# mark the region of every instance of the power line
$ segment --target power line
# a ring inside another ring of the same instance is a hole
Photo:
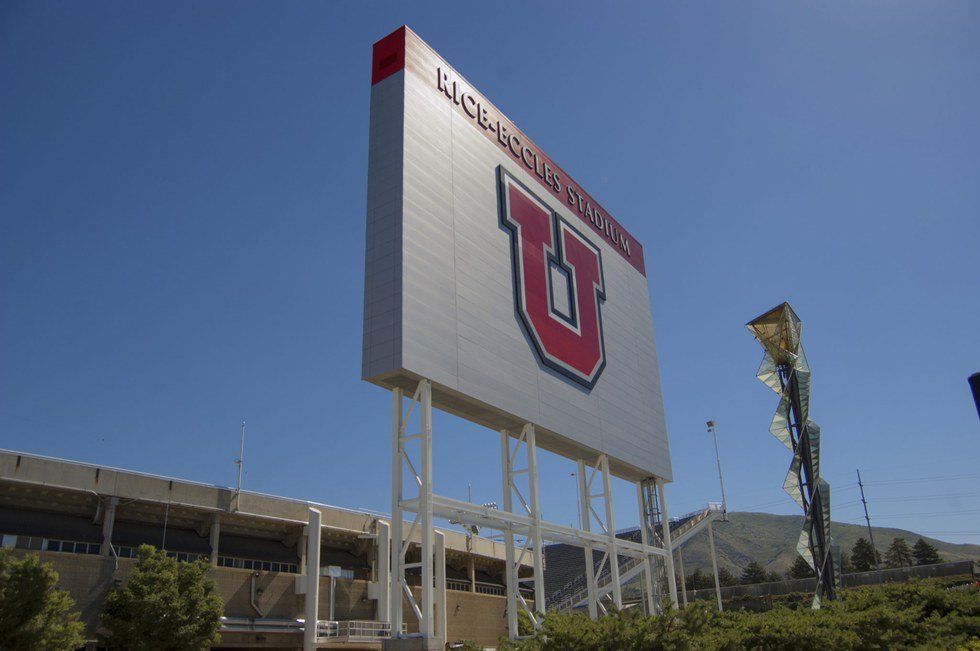
[[[867,482],[866,485],[880,485],[885,484],[892,485],[897,484],[916,483],[938,481],[948,481],[969,479],[980,478],[980,474],[968,474],[964,475],[954,475],[900,479],[890,479]]]
[[[886,518],[922,517],[929,517],[941,515],[967,514],[972,513],[980,513],[980,509],[968,509],[966,510],[938,511],[928,512],[893,514],[877,515],[877,519]]]
[[[893,496],[880,498],[876,498],[871,502],[898,501],[926,501],[934,499],[953,498],[973,496],[980,495],[980,491],[969,491],[971,492],[937,494],[918,496]]]

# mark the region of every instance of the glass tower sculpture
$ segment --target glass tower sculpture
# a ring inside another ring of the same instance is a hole
[[[757,373],[757,378],[779,395],[780,399],[769,431],[792,452],[793,456],[784,484],[784,490],[802,507],[805,516],[797,550],[815,571],[817,578],[813,607],[819,609],[821,598],[834,599],[836,591],[835,569],[831,551],[830,526],[830,486],[820,476],[820,427],[809,418],[810,372],[801,342],[802,322],[788,303],[785,302],[749,322],[746,326],[764,348],[765,355]]]

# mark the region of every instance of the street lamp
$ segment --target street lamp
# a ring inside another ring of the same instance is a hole
[[[721,463],[715,424],[712,420],[706,421],[707,429],[713,436],[716,458],[718,472],[722,499],[722,511],[727,519],[727,502],[723,480]]]

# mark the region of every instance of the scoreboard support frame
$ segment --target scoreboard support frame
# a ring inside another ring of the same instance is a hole
[[[388,610],[392,637],[444,638],[446,593],[444,568],[436,567],[444,557],[436,548],[435,517],[503,532],[505,543],[505,572],[508,637],[518,639],[518,606],[527,612],[536,631],[540,626],[546,609],[543,570],[543,546],[545,541],[560,542],[583,547],[586,561],[589,617],[596,618],[604,609],[596,582],[608,562],[612,577],[612,601],[616,608],[623,607],[619,573],[620,556],[639,558],[645,567],[643,580],[647,609],[655,612],[655,563],[664,563],[671,575],[673,567],[663,480],[654,477],[647,481],[655,482],[663,517],[663,541],[647,535],[646,528],[640,542],[616,538],[608,456],[600,453],[593,463],[574,458],[578,465],[578,500],[582,511],[578,529],[545,521],[541,516],[535,425],[527,423],[518,431],[500,430],[503,500],[502,510],[434,494],[432,490],[432,381],[422,378],[411,395],[401,388],[392,389],[392,466],[391,566]],[[419,624],[419,633],[402,634],[404,620],[403,595]],[[414,596],[405,574],[407,570],[420,570],[422,582],[418,599]],[[534,588],[533,608],[520,593],[520,584],[530,582]],[[530,552],[533,566],[531,576],[521,577],[518,572]],[[406,559],[417,535],[420,558],[417,563]],[[649,510],[639,483],[637,493],[641,516]],[[599,570],[591,571],[596,550],[604,554]],[[527,498],[516,480],[520,475],[527,475]],[[418,431],[409,431],[409,425],[417,414]],[[405,479],[416,495],[406,496]],[[676,591],[671,589],[672,602],[676,605]],[[515,495],[521,508],[514,512]],[[598,510],[593,502],[601,499],[602,503]],[[517,467],[523,455],[524,466]],[[591,531],[594,522],[600,530]]]

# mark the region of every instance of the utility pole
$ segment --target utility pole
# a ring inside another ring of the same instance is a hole
[[[712,434],[714,440],[714,444],[716,455],[716,459],[722,498],[722,511],[726,520],[727,520],[727,502],[723,480],[719,449],[714,421],[710,420],[706,422],[708,431]]]
[[[873,559],[876,570],[881,570],[878,562],[878,553],[874,541],[867,504],[865,497],[863,485],[859,469],[856,470],[861,496],[861,500],[863,504],[870,544],[873,551]]]

